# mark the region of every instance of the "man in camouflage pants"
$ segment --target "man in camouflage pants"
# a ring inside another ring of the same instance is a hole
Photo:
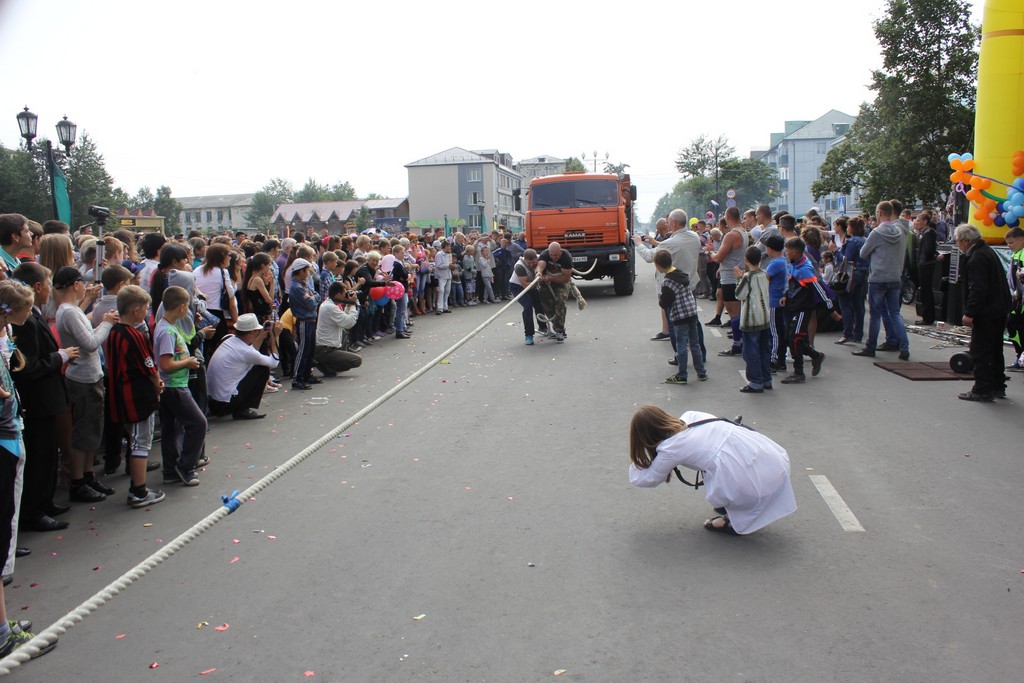
[[[537,274],[539,280],[538,287],[544,311],[550,322],[549,328],[553,331],[556,342],[563,343],[565,338],[566,301],[568,294],[568,284],[572,275],[572,256],[556,242],[552,242],[538,257]]]

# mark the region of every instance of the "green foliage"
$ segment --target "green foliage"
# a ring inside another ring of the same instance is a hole
[[[384,199],[385,197],[379,194],[375,193],[370,193],[366,195],[365,200]]]
[[[346,181],[337,183],[331,188],[331,199],[328,201],[344,201],[355,200],[358,198],[355,188],[349,183]]]
[[[83,133],[74,146],[68,165],[68,186],[72,209],[72,229],[93,222],[93,218],[89,216],[87,210],[90,205],[101,205],[115,210],[119,207],[113,203],[113,179],[106,170],[103,157],[99,152],[95,143],[87,133]]]
[[[156,214],[165,218],[165,232],[169,235],[173,235],[180,231],[180,215],[183,210],[182,204],[171,197],[172,192],[170,188],[166,186],[160,186],[157,190],[153,204],[153,208]]]
[[[51,218],[52,210],[47,187],[48,182],[45,172],[29,153],[23,150],[0,150],[0,213],[20,213],[40,223]]]
[[[296,192],[292,200],[297,203],[322,202],[331,201],[331,190],[330,186],[318,184],[313,178],[309,178],[304,186]]]
[[[575,157],[570,157],[565,160],[565,172],[585,172],[586,168],[581,160]]]
[[[720,172],[720,185],[723,195],[725,190],[730,188],[736,191],[735,201],[738,208],[742,211],[751,208],[755,208],[758,204],[767,202],[769,195],[769,188],[777,182],[777,173],[764,160],[747,158],[743,159],[731,158],[722,162]]]
[[[604,166],[604,172],[610,174],[622,175],[626,173],[626,169],[630,167],[630,165],[625,163],[619,164],[613,164],[606,162]]]
[[[721,135],[714,140],[702,134],[693,140],[685,147],[679,150],[676,162],[677,171],[686,178],[706,176],[714,177],[720,170],[721,166],[725,161],[734,157],[735,148],[729,144],[726,135]]]
[[[822,170],[822,178],[811,187],[815,197],[859,187],[864,205],[871,206],[884,198],[898,198],[909,204],[919,199],[926,203],[941,202],[949,190],[947,154],[970,150],[974,126],[975,84],[980,28],[971,24],[969,6],[937,0],[888,0],[886,15],[874,23],[874,30],[881,47],[883,68],[873,73],[871,88],[877,95],[872,103],[864,103],[846,141],[830,150]]]
[[[261,232],[265,232],[270,227],[273,214],[281,204],[292,202],[295,193],[288,181],[281,178],[274,178],[260,190],[254,194],[252,208],[246,213],[246,222]]]
[[[370,213],[366,206],[361,206],[357,217],[355,223],[357,233],[362,233],[362,231],[369,228],[373,225]]]

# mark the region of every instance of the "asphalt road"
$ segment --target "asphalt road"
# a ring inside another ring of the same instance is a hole
[[[616,299],[606,283],[583,284],[589,308],[570,312],[568,342],[524,347],[518,305],[391,401],[66,634],[57,649],[11,674],[14,681],[482,681],[1019,682],[1024,665],[1024,565],[1020,410],[1024,389],[1017,374],[1006,401],[979,405],[955,399],[967,382],[911,382],[872,366],[822,334],[817,345],[828,354],[821,377],[763,395],[740,395],[742,360],[716,357],[729,341],[708,333],[710,381],[686,386],[667,386],[669,344],[649,341],[658,321],[651,267],[642,263],[635,296]],[[258,422],[214,421],[208,443],[212,460],[198,488],[169,488],[167,502],[141,511],[126,508],[126,478],[112,477],[118,495],[92,510],[78,505],[69,515],[73,527],[60,534],[26,534],[20,540],[34,552],[18,562],[15,584],[6,591],[9,615],[47,626],[215,508],[221,494],[247,485],[376,398],[498,309],[493,305],[418,321],[413,341],[388,340],[364,352],[364,368],[305,393],[284,392],[267,398],[268,419]],[[788,448],[799,511],[748,537],[711,534],[700,525],[712,513],[700,494],[674,483],[647,491],[627,484],[627,425],[636,407],[650,401],[678,414],[691,408],[744,419]],[[810,476],[827,480],[863,531],[847,531]],[[911,339],[913,360],[947,360],[952,351],[917,335]],[[310,395],[331,397],[328,406],[303,405]]]

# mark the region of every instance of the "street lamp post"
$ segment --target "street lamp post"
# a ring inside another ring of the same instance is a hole
[[[598,152],[595,150],[593,154],[594,173],[597,174]],[[606,163],[610,157],[610,155],[607,151],[604,156]],[[586,152],[583,152],[581,156],[585,163],[586,157]]]
[[[54,219],[60,221],[60,216],[58,204],[58,194],[55,186],[56,174],[59,169],[56,165],[55,155],[51,141],[47,138],[45,151],[42,152],[50,184],[51,205]],[[16,115],[21,136],[26,141],[26,149],[31,155],[33,152],[32,145],[37,134],[38,116],[31,112],[26,105],[23,111]],[[65,154],[68,159],[71,155],[71,149],[76,139],[77,126],[65,116],[62,121],[58,122],[56,126],[59,141],[65,148]],[[70,224],[70,205],[67,212]]]
[[[477,203],[480,213],[480,230],[482,235],[485,228],[485,220],[486,216],[485,212],[486,206],[486,201],[478,201]]]

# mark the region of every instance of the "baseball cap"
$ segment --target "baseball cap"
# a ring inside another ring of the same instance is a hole
[[[308,260],[302,258],[298,258],[291,264],[289,272],[294,273],[301,270],[308,268],[312,265]]]
[[[64,289],[68,287],[73,286],[76,282],[85,280],[81,273],[77,268],[70,266],[64,266],[57,270],[53,277],[53,287],[56,289]]]

